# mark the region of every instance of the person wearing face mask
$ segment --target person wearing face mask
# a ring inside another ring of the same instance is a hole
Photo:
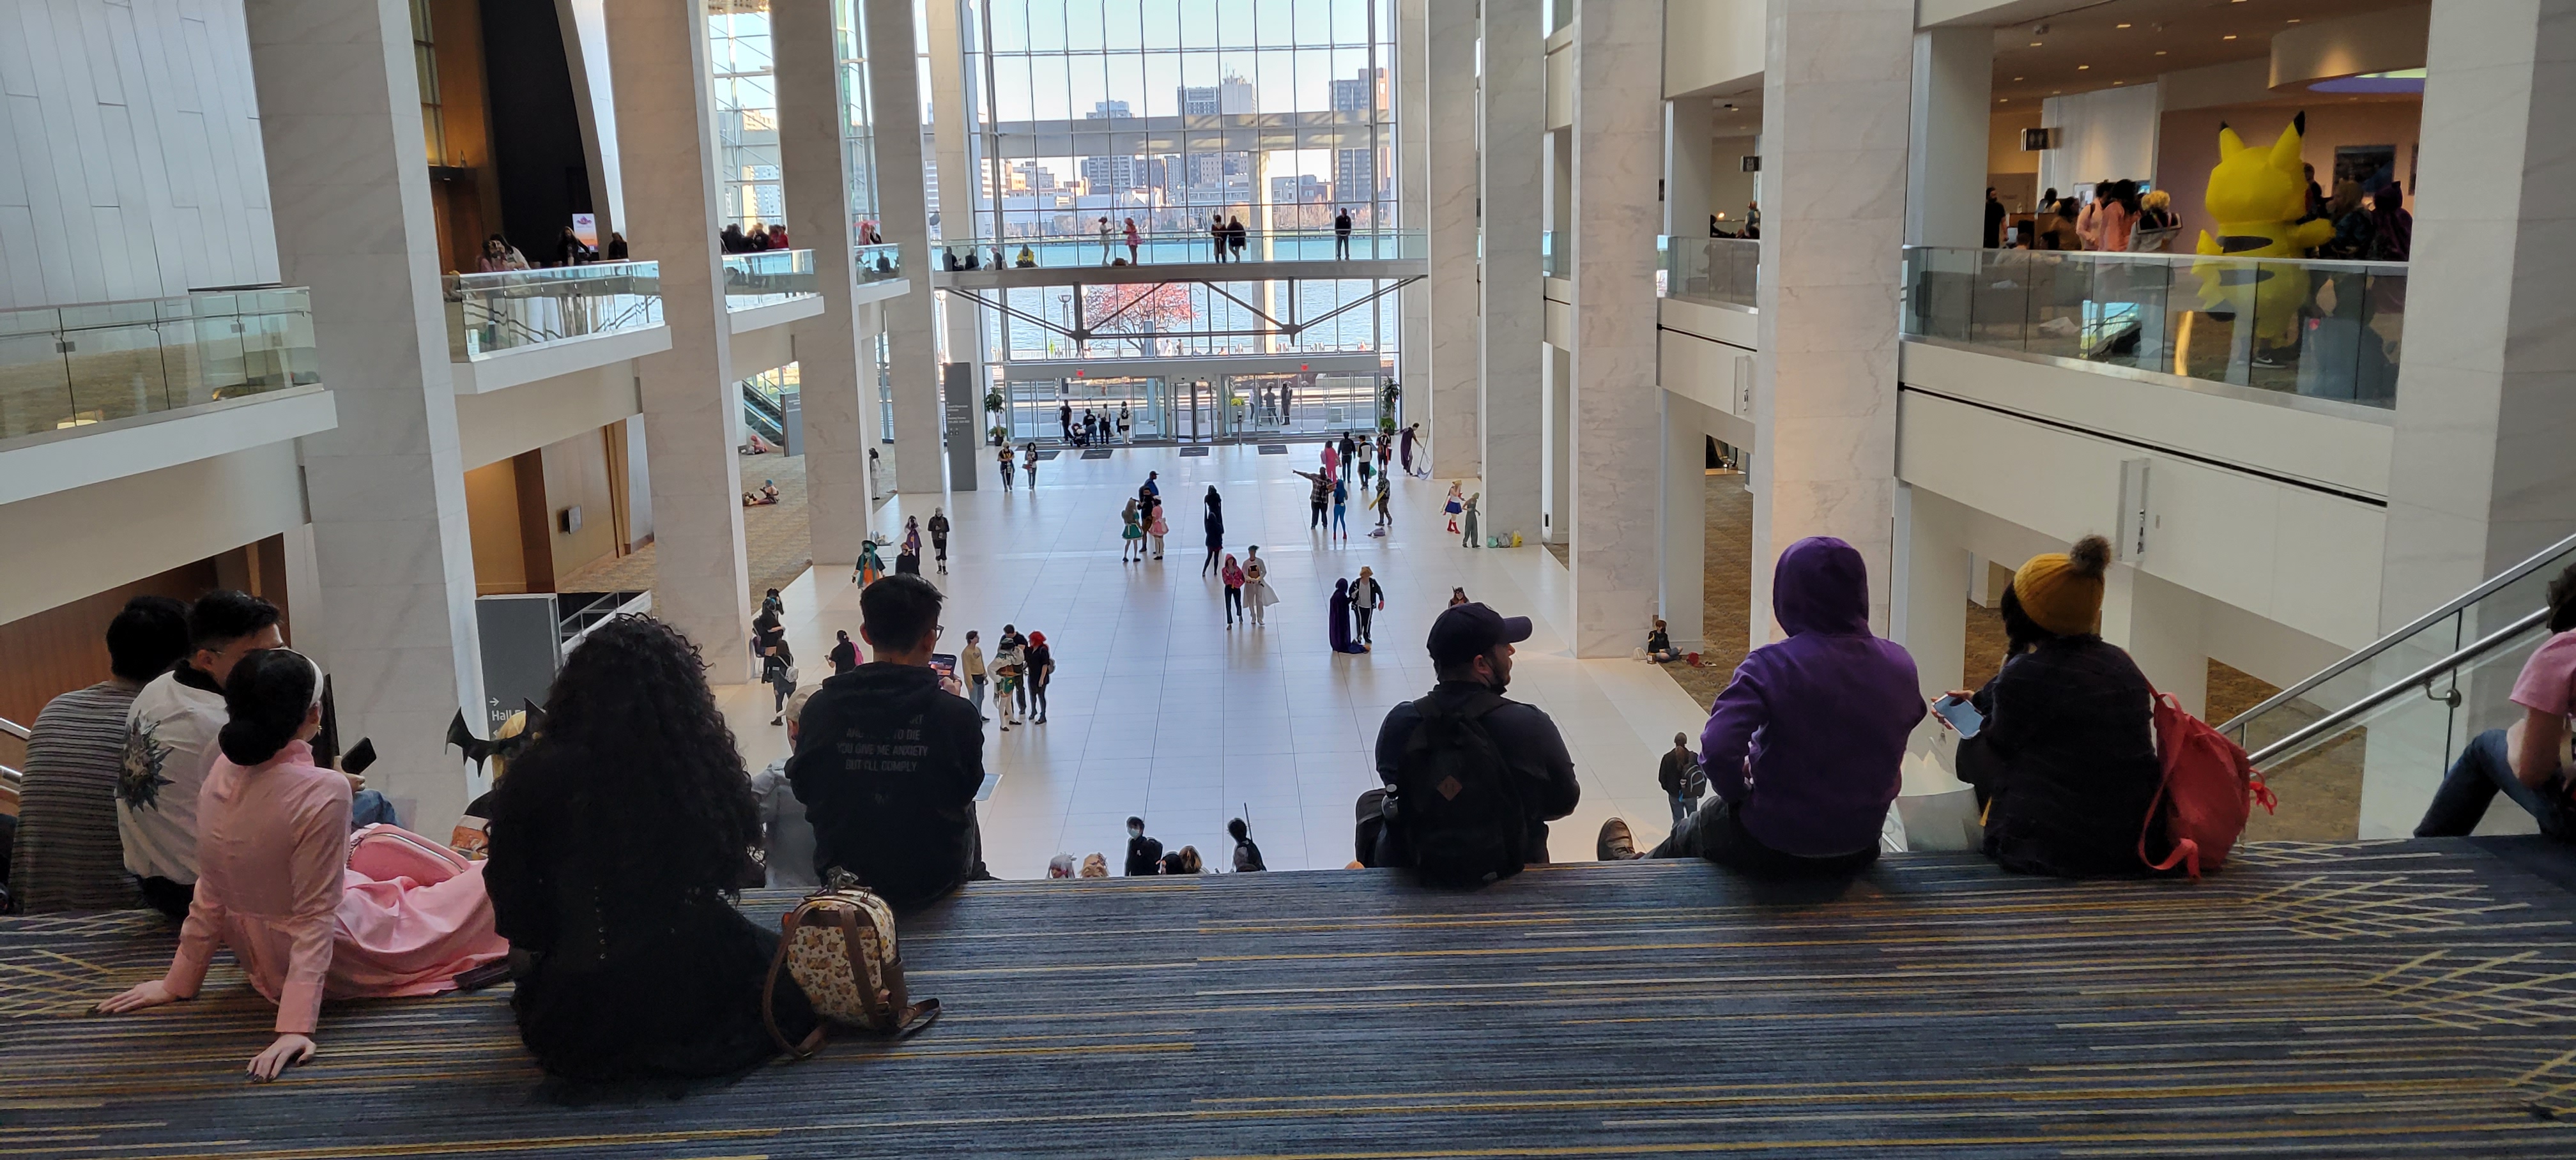
[[[1126,821],[1129,837],[1124,872],[1126,876],[1154,875],[1161,872],[1163,849],[1162,843],[1145,835],[1145,825],[1141,817],[1132,816]]]
[[[1547,822],[1570,815],[1580,799],[1580,787],[1569,751],[1556,726],[1542,709],[1503,698],[1512,670],[1513,645],[1531,637],[1530,619],[1503,616],[1479,602],[1444,609],[1430,630],[1427,647],[1439,681],[1427,695],[1389,710],[1375,745],[1375,762],[1385,787],[1364,793],[1359,807],[1360,849],[1370,849],[1369,833],[1376,832],[1371,866],[1406,866],[1434,885],[1471,886],[1517,874],[1524,865],[1548,861]],[[1378,798],[1374,817],[1369,808],[1371,794]]]

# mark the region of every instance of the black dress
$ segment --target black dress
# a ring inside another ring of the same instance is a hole
[[[532,962],[517,981],[512,1003],[524,1043],[545,1071],[563,1078],[595,1081],[713,1077],[735,1074],[760,1064],[779,1051],[761,1019],[761,993],[779,937],[733,908],[716,883],[685,888],[651,882],[649,874],[618,874],[601,854],[620,837],[591,832],[594,815],[575,809],[568,795],[550,791],[545,771],[530,759],[493,794],[490,857],[484,875],[499,932]],[[781,1032],[800,1042],[816,1024],[805,994],[788,979],[777,996]]]

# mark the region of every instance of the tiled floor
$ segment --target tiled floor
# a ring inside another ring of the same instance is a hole
[[[1611,814],[1626,816],[1646,843],[1661,838],[1670,816],[1653,776],[1674,731],[1697,732],[1705,714],[1667,676],[1640,661],[1573,661],[1562,630],[1567,574],[1542,549],[1468,550],[1439,532],[1445,480],[1399,483],[1395,535],[1370,540],[1358,520],[1346,544],[1306,531],[1308,485],[1288,472],[1303,456],[1261,458],[1248,445],[1184,459],[1172,448],[1121,449],[1108,461],[1061,457],[1041,466],[1039,487],[948,495],[897,497],[877,513],[882,531],[944,504],[953,523],[948,594],[943,651],[953,651],[969,628],[981,631],[987,651],[1005,623],[1046,632],[1057,659],[1050,724],[988,731],[987,768],[1001,779],[982,811],[988,865],[1002,877],[1039,877],[1053,854],[1102,852],[1120,861],[1126,816],[1140,814],[1168,849],[1194,844],[1213,867],[1231,851],[1224,823],[1245,810],[1272,869],[1342,866],[1351,858],[1351,801],[1375,780],[1368,753],[1385,710],[1433,683],[1421,640],[1454,585],[1510,614],[1532,615],[1539,630],[1520,650],[1509,695],[1547,708],[1565,734],[1583,780],[1582,806],[1552,829],[1551,852],[1561,860],[1589,859],[1595,830]],[[1259,543],[1281,597],[1264,629],[1226,629],[1219,583],[1202,575],[1201,499],[1212,483],[1224,496],[1229,551]],[[791,642],[809,674],[819,672],[833,629],[858,629],[857,592],[840,573],[818,578],[809,571],[785,589]],[[1333,580],[1370,565],[1390,593],[1371,655],[1334,655],[1326,644],[1326,602]],[[1150,471],[1159,471],[1173,531],[1167,560],[1121,563],[1119,506]],[[770,726],[772,696],[764,685],[722,687],[718,693],[754,769],[785,753],[784,729]]]

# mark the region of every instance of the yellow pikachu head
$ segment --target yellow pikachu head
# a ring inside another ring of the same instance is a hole
[[[2222,125],[2220,136],[2221,159],[2211,174],[2206,188],[2205,205],[2211,216],[2221,224],[2287,222],[2301,218],[2305,208],[2306,183],[2301,158],[2304,112],[2298,114],[2269,149],[2250,148],[2232,128]]]

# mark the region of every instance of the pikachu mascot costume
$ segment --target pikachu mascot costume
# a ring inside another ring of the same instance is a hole
[[[2323,219],[2298,224],[2306,209],[2306,184],[2301,157],[2304,112],[2298,114],[2269,149],[2250,148],[2232,127],[2221,124],[2220,161],[2210,175],[2205,196],[2206,210],[2219,223],[2220,237],[2200,233],[2196,253],[2233,258],[2299,257],[2334,237],[2334,224]],[[2250,268],[2243,264],[2203,261],[2193,265],[2202,282],[2201,299],[2205,311],[2231,312],[2243,320],[2250,312],[2256,338],[2276,348],[2296,342],[2300,308],[2309,298],[2310,277],[2305,271],[2285,266]]]

